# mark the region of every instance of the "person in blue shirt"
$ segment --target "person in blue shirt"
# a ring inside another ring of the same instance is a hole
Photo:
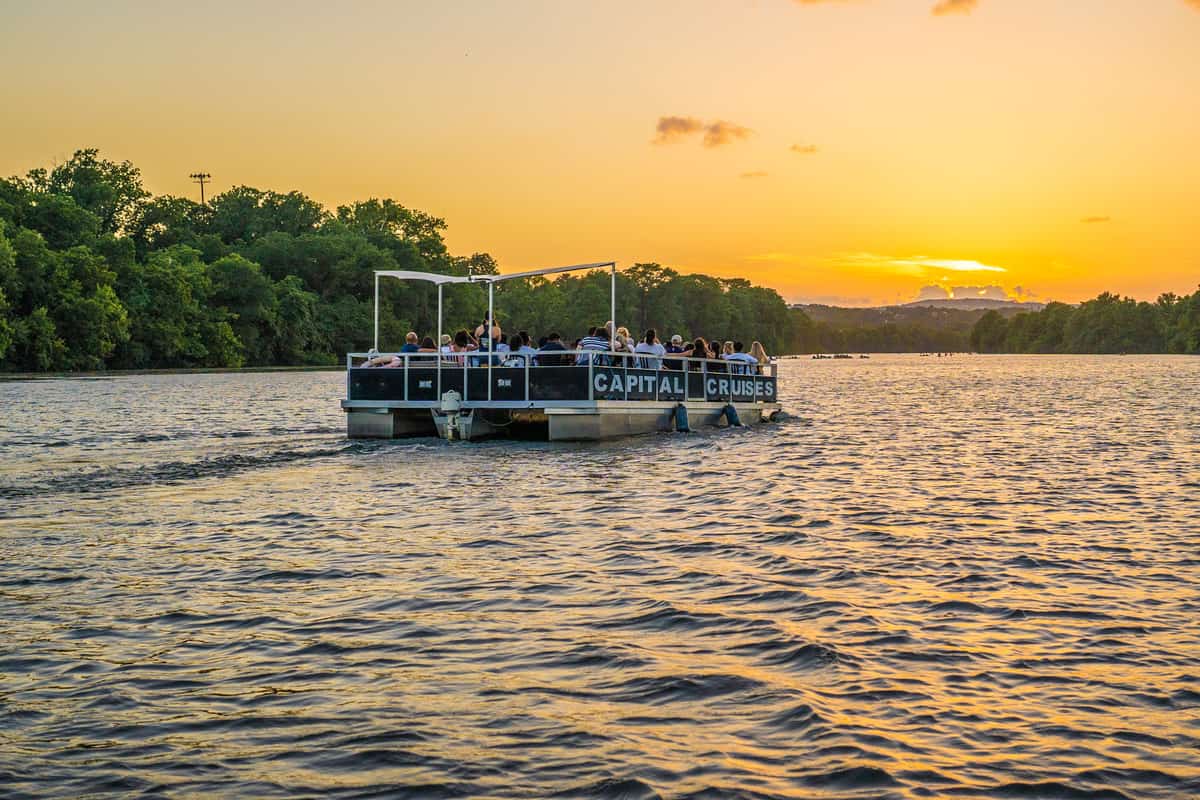
[[[406,335],[406,342],[399,351],[402,353],[413,353],[418,352],[420,348],[418,344],[419,338],[415,332],[410,331]]]

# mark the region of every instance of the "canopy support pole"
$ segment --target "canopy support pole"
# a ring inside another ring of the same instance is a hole
[[[612,323],[612,328],[610,332],[610,348],[614,354],[616,351],[616,333],[617,327],[615,318],[616,298],[616,265],[614,261],[611,266],[610,301],[610,319]]]
[[[437,368],[437,396],[440,401],[442,395],[441,387],[442,385],[442,365],[443,361],[442,346],[443,308],[443,284],[439,283],[437,286],[438,300],[437,325],[437,337],[435,345],[437,352],[436,360]]]
[[[378,353],[379,343],[379,275],[377,272],[374,277],[374,326],[373,349]]]
[[[492,401],[492,387],[493,381],[491,369],[492,365],[492,357],[495,346],[494,337],[495,324],[494,315],[494,282],[490,281],[488,283],[489,306],[488,317],[485,324],[485,331],[489,342],[487,363],[488,367],[488,386],[487,397],[488,401]]]

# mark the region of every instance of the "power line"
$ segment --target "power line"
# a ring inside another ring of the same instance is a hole
[[[199,184],[200,188],[201,205],[205,205],[204,187],[206,182],[210,182],[212,177],[211,174],[203,172],[197,172],[189,175],[193,182]]]

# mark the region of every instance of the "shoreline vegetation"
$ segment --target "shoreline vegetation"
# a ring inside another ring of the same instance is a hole
[[[99,379],[126,377],[165,375],[210,374],[245,374],[287,372],[343,372],[346,365],[342,363],[335,365],[290,365],[235,367],[204,367],[182,368],[140,369],[108,369],[85,371],[13,372],[0,372],[0,382],[34,380],[77,379]]]
[[[182,197],[149,195],[134,164],[107,160],[93,149],[77,151],[67,163],[0,180],[0,373],[48,375],[286,367],[340,368],[345,351],[364,351],[372,344],[374,270],[413,270],[462,275],[497,273],[498,265],[488,253],[451,256],[442,237],[446,222],[388,199],[369,199],[328,210],[298,191],[279,193],[239,185],[201,204]],[[1189,296],[1164,295],[1152,304],[1106,294],[1075,307],[1055,302],[1037,313],[914,307],[854,309],[821,306],[789,307],[775,290],[743,280],[682,273],[656,263],[637,263],[618,273],[618,324],[688,337],[760,340],[773,355],[830,352],[919,352],[1200,353],[1200,290]],[[570,338],[609,318],[608,274],[506,281],[496,292],[497,316],[507,333],[525,329],[536,336],[555,330]],[[380,347],[397,349],[410,329],[432,336],[436,321],[436,295],[433,286],[384,281],[380,285]],[[486,310],[486,295],[475,286],[449,285],[445,292],[445,332],[476,325]]]

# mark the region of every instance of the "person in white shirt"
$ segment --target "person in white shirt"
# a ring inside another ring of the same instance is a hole
[[[728,350],[721,355],[723,359],[734,363],[730,363],[730,374],[752,374],[758,362],[754,357],[747,353],[743,352],[744,348],[744,344],[740,341],[732,342],[732,346],[724,349]]]
[[[655,329],[648,329],[645,334],[643,341],[638,343],[634,349],[635,354],[639,354],[638,364],[641,368],[657,370],[661,368],[662,358],[667,349],[658,341]]]
[[[501,342],[497,343],[497,352],[506,353],[502,358],[501,365],[505,367],[516,367],[525,368],[529,356],[522,354],[523,342],[519,334],[515,334],[510,337],[508,346]]]

